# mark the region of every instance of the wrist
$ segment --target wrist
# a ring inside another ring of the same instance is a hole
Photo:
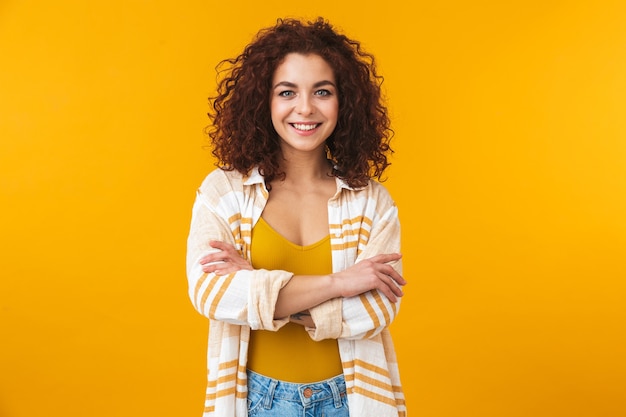
[[[343,291],[340,278],[339,280],[336,273],[332,273],[325,276],[326,281],[323,286],[329,290],[329,294],[328,299],[338,298],[343,296]]]

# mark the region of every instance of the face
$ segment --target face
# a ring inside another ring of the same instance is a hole
[[[338,99],[336,82],[332,68],[324,59],[317,55],[306,55],[291,53],[286,56],[281,64],[276,68],[273,78],[270,103],[272,123],[281,140],[281,146],[284,152],[313,152],[324,153],[324,143],[336,127],[338,115]]]

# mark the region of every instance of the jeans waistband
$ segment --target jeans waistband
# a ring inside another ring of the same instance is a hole
[[[334,377],[323,381],[308,383],[295,383],[278,380],[248,370],[248,390],[258,392],[267,392],[266,401],[269,405],[274,398],[289,401],[295,401],[307,405],[314,402],[327,400],[332,398],[337,406],[341,406],[341,397],[346,395],[346,386],[344,376],[340,375]]]

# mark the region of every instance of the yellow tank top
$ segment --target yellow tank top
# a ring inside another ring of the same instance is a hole
[[[247,367],[253,371],[280,380],[299,383],[317,382],[343,373],[337,341],[333,339],[313,341],[301,325],[288,323],[276,332],[261,330],[251,331]],[[299,275],[322,275],[332,272],[330,235],[316,243],[305,246],[296,245],[286,239],[261,218],[252,230],[251,253],[252,266],[257,269],[277,269],[289,271]]]

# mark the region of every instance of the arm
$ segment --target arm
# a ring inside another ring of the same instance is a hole
[[[277,271],[255,270],[241,268],[236,271],[225,271],[218,273],[219,269],[205,271],[200,261],[209,254],[221,252],[210,241],[219,241],[227,243],[234,248],[238,248],[237,253],[244,260],[243,241],[239,235],[240,217],[231,215],[237,211],[237,201],[225,202],[223,198],[217,204],[209,200],[210,197],[199,191],[193,209],[191,225],[187,245],[187,271],[189,295],[196,310],[212,320],[218,320],[240,325],[248,325],[253,329],[261,329],[276,330],[287,322],[287,319],[274,320],[274,307],[280,290],[291,278],[292,274],[286,271]],[[230,208],[223,208],[230,204]]]
[[[341,297],[353,297],[369,291],[378,290],[395,303],[402,295],[402,291],[399,286],[406,283],[403,278],[387,263],[400,259],[401,254],[381,254],[365,260],[343,271],[322,276],[296,275],[281,289],[277,303],[275,313],[276,317],[282,317],[294,314],[314,307],[326,301]]]
[[[399,227],[397,219],[397,211],[391,200],[387,198],[386,213],[368,213],[373,220],[371,230],[357,233],[367,233],[368,239],[363,239],[358,248],[361,253],[355,265],[352,256],[345,256],[345,262],[354,264],[345,270],[326,276],[297,276],[281,281],[273,304],[266,298],[263,303],[267,309],[268,302],[274,308],[272,319],[283,320],[297,313],[305,314],[308,308],[317,327],[302,314],[291,319],[308,327],[315,341],[328,338],[348,337],[352,338],[367,337],[367,331],[380,331],[392,321],[399,305],[399,297],[403,292],[397,287],[406,283],[400,274],[400,255],[392,253],[399,251]],[[240,263],[243,253],[239,251],[226,252],[226,246],[220,248],[213,242],[210,247],[213,254],[205,250],[202,259],[197,262],[203,272],[212,275],[214,279],[225,274],[238,276],[250,273],[265,272],[262,278],[266,275],[285,271],[253,271],[249,265]],[[235,227],[226,225],[224,243],[228,245],[234,245],[233,233],[229,231]],[[205,237],[202,241],[209,248],[209,237],[220,239],[218,234],[202,233]],[[376,258],[388,248],[397,249],[386,252],[391,254]],[[265,286],[275,282],[265,278]],[[353,253],[358,249],[351,247]],[[344,304],[350,308],[341,308]],[[253,306],[259,303],[248,303]]]
[[[309,328],[311,335],[317,333],[316,325],[310,311],[320,312],[317,306],[328,304],[329,300],[336,305],[343,298],[355,297],[371,291],[380,292],[394,302],[398,302],[403,293],[400,287],[407,283],[402,276],[387,263],[398,261],[402,256],[399,254],[382,254],[364,260],[343,271],[325,276],[294,276],[290,281],[281,291],[276,308],[276,315],[282,314],[290,314],[291,321]],[[309,306],[302,311],[301,306]],[[324,306],[320,309],[324,315]]]
[[[359,339],[372,337],[391,324],[399,310],[400,298],[391,297],[378,289],[374,289],[354,296],[331,300],[310,310],[313,319],[316,324],[316,329],[309,329],[309,333],[314,340],[321,340],[327,338],[336,338]],[[400,229],[397,208],[390,199],[385,211],[373,217],[372,226],[369,232],[369,238],[363,246],[359,248],[360,252],[355,261],[357,266],[380,253],[393,253],[400,252]],[[387,263],[399,277],[402,272],[401,259],[399,257]],[[396,281],[402,285],[407,282]]]
[[[241,270],[253,270],[252,265],[246,260],[242,256],[233,245],[220,241],[211,241],[210,246],[220,251],[207,255],[200,259],[200,263],[204,272],[209,273],[214,273],[218,275],[222,275],[232,273]],[[289,321],[307,327],[316,327],[311,317],[310,312],[306,310],[294,313],[289,316]]]
[[[387,263],[400,260],[401,254],[381,254],[365,260],[341,272],[321,276],[315,275],[295,275],[279,292],[274,313],[275,318],[289,317],[295,322],[307,321],[308,309],[335,298],[357,296],[367,291],[378,290],[394,302],[403,294],[399,286],[407,282]],[[203,271],[220,275],[232,273],[243,270],[254,270],[249,262],[242,258],[241,254],[230,244],[218,241],[211,241],[210,246],[220,251],[205,255],[200,261]]]

